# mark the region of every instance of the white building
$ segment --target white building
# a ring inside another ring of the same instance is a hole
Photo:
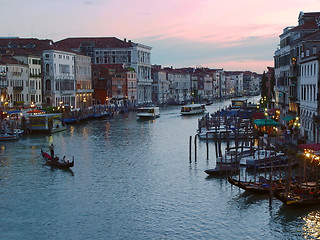
[[[91,57],[83,55],[76,54],[74,57],[75,57],[75,73],[76,93],[76,97],[75,108],[86,108],[92,106],[93,94],[94,90],[92,88],[92,76],[91,61]]]
[[[22,62],[28,66],[29,78],[28,83],[29,89],[28,98],[28,102],[30,102],[30,106],[32,104],[36,106],[42,107],[42,97],[41,76],[41,68],[42,70],[41,62],[41,58],[40,56],[32,55],[15,55],[14,58]]]
[[[174,101],[174,102],[179,104],[185,102],[190,101],[191,99],[191,75],[188,73],[181,70],[173,69],[166,69],[167,73],[167,77],[169,84],[169,89],[171,97]]]
[[[301,125],[300,130],[300,134],[310,140],[314,142],[319,142],[319,132],[316,121],[318,114],[317,107],[318,109],[318,102],[317,97],[319,93],[319,87],[318,83],[319,79],[319,56],[313,55],[300,61],[300,76],[298,80],[299,84],[300,113],[300,121]]]
[[[48,106],[52,106],[69,105],[76,108],[76,95],[75,72],[75,54],[73,53],[57,50],[44,50],[43,53],[43,64],[44,70],[43,74],[44,78],[43,84],[44,92],[44,103]]]
[[[30,105],[29,88],[29,84],[28,79],[29,81],[28,72],[28,65],[26,65],[20,62],[16,61],[16,63],[9,63],[9,61],[6,65],[7,69],[6,75],[8,84],[7,91],[8,100],[8,105],[9,107],[20,106],[26,106]]]

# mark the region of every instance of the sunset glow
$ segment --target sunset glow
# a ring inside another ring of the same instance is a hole
[[[214,1],[210,0],[193,1],[189,0],[161,1],[139,0],[135,1],[73,0],[52,0],[44,1],[36,0],[24,1],[20,0],[15,1],[3,0],[0,31],[0,37],[33,37],[41,39],[52,39],[56,41],[69,37],[84,37],[113,36],[121,39],[126,38],[153,47],[152,54],[152,64],[160,64],[164,66],[195,66],[222,67],[226,70],[250,70],[262,73],[269,66],[273,66],[273,55],[279,42],[279,36],[285,27],[297,25],[297,19],[300,11],[307,12],[318,11],[319,0],[299,1],[301,0],[270,1],[248,0],[243,1],[223,0]],[[11,17],[13,12],[20,17]]]

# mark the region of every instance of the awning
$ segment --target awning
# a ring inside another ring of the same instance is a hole
[[[277,122],[271,119],[256,119],[255,121],[254,119],[254,124],[259,127],[270,126],[277,126],[281,125]]]
[[[45,113],[45,111],[36,109],[34,109],[27,112],[28,113]]]
[[[302,149],[307,149],[315,151],[319,151],[320,149],[320,143],[313,143],[309,144],[301,144],[297,146]]]
[[[18,110],[14,110],[12,111],[7,111],[8,114],[15,114],[22,113],[22,111]]]
[[[295,117],[290,116],[286,116],[281,119],[284,121],[289,122],[291,120],[295,119]]]

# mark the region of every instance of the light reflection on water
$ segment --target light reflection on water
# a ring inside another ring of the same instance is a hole
[[[214,144],[210,145],[209,161],[206,158],[206,143],[198,140],[197,164],[194,163],[194,149],[192,149],[192,163],[189,165],[189,136],[195,136],[198,116],[180,116],[178,107],[169,107],[161,110],[160,118],[146,121],[137,121],[135,113],[131,113],[69,126],[67,131],[47,136],[32,136],[23,138],[15,143],[0,143],[0,239],[35,239],[39,237],[53,239],[213,239],[296,239],[318,235],[318,211],[315,209],[300,211],[288,209],[274,198],[270,208],[268,196],[258,196],[246,193],[230,185],[225,178],[207,178],[204,170],[215,166],[215,152]],[[41,148],[47,148],[52,141],[55,145],[55,149],[58,155],[75,156],[75,167],[70,171],[64,171],[44,165],[39,155]],[[210,112],[221,108],[222,104],[208,106]]]
[[[305,226],[302,227],[306,239],[310,238],[310,237],[314,239],[319,239],[320,237],[320,212],[319,210],[315,210],[311,212],[306,216],[302,218],[305,222]]]

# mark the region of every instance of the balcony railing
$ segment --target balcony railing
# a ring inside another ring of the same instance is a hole
[[[13,86],[13,90],[16,91],[22,91],[23,90],[23,86]]]

